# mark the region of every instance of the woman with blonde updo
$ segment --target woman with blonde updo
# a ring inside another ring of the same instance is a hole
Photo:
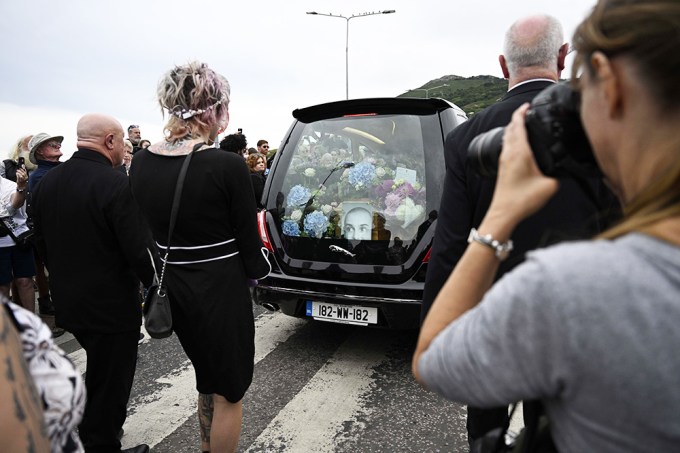
[[[148,220],[161,257],[171,244],[164,280],[170,296],[174,330],[195,369],[202,450],[216,452],[233,452],[237,449],[242,417],[242,399],[252,380],[254,357],[254,319],[247,279],[261,279],[268,275],[270,267],[257,230],[255,202],[248,169],[243,158],[236,154],[225,152],[212,146],[219,131],[227,127],[230,89],[227,80],[202,63],[193,62],[172,69],[162,77],[158,85],[157,97],[163,112],[169,115],[164,140],[136,152],[130,174],[132,189],[142,211]],[[181,167],[189,153],[193,153],[186,176],[172,241],[168,245],[168,227],[174,192]]]
[[[526,105],[518,109],[505,132],[495,195],[476,237],[473,231],[467,250],[435,301],[423,325],[413,361],[414,376],[425,386],[455,401],[487,408],[522,400],[541,400],[550,421],[550,431],[558,451],[591,452],[675,452],[680,444],[680,385],[680,328],[680,182],[680,2],[676,0],[600,0],[576,31],[572,44],[577,53],[572,81],[581,95],[580,117],[600,168],[624,207],[624,220],[594,240],[563,244],[531,253],[525,262],[491,287],[499,260],[499,249],[511,239],[515,226],[546,203],[558,188],[558,181],[542,175],[534,161],[525,126]]]

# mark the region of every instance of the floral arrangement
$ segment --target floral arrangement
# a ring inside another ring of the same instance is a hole
[[[418,226],[425,218],[426,197],[422,179],[425,174],[422,156],[408,159],[403,156],[390,156],[386,158],[364,157],[359,163],[354,163],[351,154],[341,147],[335,148],[331,145],[300,143],[291,161],[286,179],[291,184],[289,190],[283,189],[286,208],[281,218],[283,235],[294,237],[340,238],[343,201],[361,201],[371,205],[374,213],[384,218],[385,227],[402,238],[414,237]]]

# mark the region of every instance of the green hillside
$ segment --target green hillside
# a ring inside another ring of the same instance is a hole
[[[419,88],[408,91],[397,97],[437,97],[445,99],[457,105],[469,115],[475,113],[499,100],[507,92],[507,80],[492,76],[484,75],[465,78],[453,75],[449,75],[428,82]]]

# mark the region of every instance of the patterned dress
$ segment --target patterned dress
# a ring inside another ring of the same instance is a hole
[[[84,451],[76,429],[83,416],[86,399],[85,385],[81,375],[62,349],[55,344],[49,327],[36,315],[6,300],[2,303],[18,330],[22,341],[24,357],[43,405],[43,410],[52,453],[79,453]]]

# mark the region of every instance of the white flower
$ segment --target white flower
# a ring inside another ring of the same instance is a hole
[[[379,168],[376,168],[376,176],[378,176],[380,178],[384,177],[386,173],[385,169],[381,167],[377,167]]]
[[[304,175],[311,178],[312,176],[313,178],[316,174],[316,172],[314,168],[309,167],[304,170]]]
[[[291,220],[295,221],[295,222],[299,221],[302,217],[302,211],[298,209],[297,209],[293,211],[290,216]]]
[[[335,163],[335,159],[331,153],[326,153],[320,158],[319,163],[324,167],[329,168],[333,167]]]
[[[407,227],[425,213],[422,205],[416,205],[410,197],[406,197],[402,202],[396,210],[395,215],[397,219],[402,223],[402,227],[406,228]]]
[[[328,216],[329,214],[332,210],[333,209],[331,205],[326,204],[322,206],[321,207],[321,211],[322,211],[324,215]]]
[[[420,190],[422,187],[422,186],[419,182],[415,182],[412,186],[416,191]]]
[[[342,174],[341,177],[343,179],[347,179],[349,175],[349,169],[345,169]]]

